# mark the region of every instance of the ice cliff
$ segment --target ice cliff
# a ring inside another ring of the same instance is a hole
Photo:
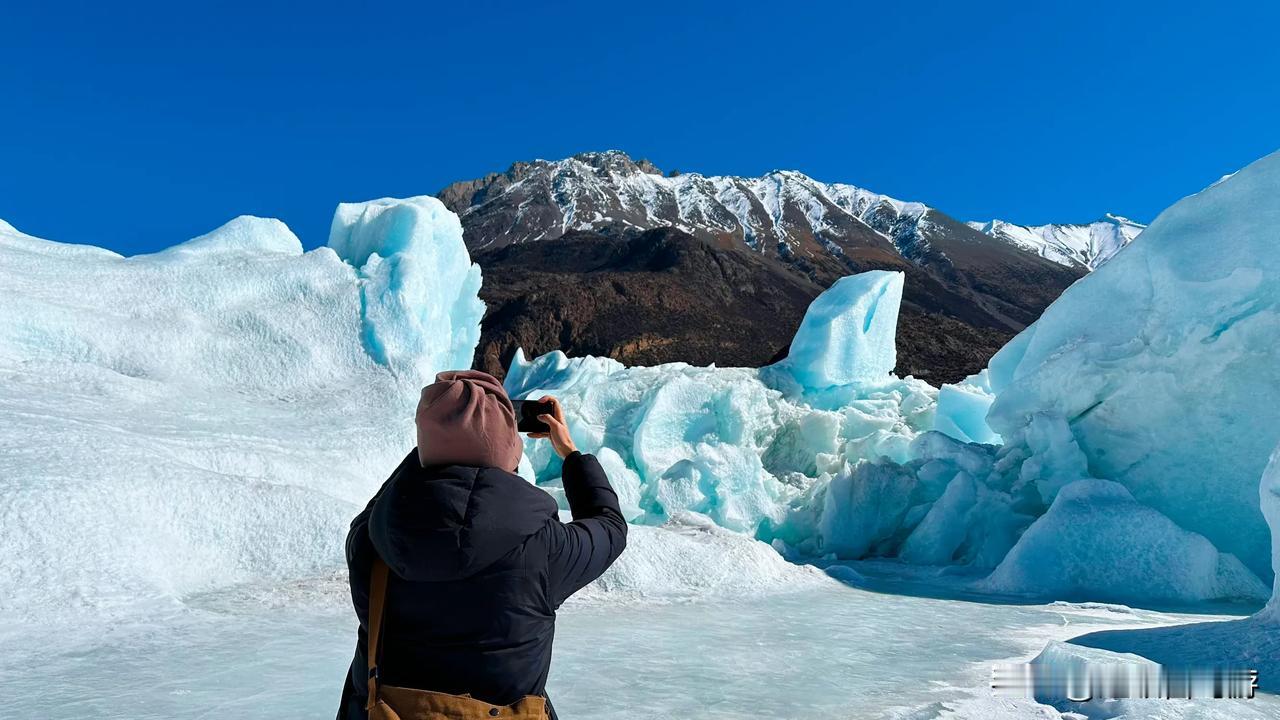
[[[1271,579],[1268,531],[1258,504],[1258,480],[1280,436],[1280,280],[1280,154],[1273,154],[1165,210],[1135,242],[1069,289],[1034,324],[1000,351],[990,362],[990,383],[997,396],[988,418],[991,429],[1008,439],[1023,436],[1039,416],[1065,424],[1090,476],[1118,481],[1140,501],[1237,557],[1263,579]],[[1047,501],[1052,499],[1054,482],[1037,482]]]
[[[369,202],[339,204],[333,219],[328,246],[357,270],[361,281],[361,313],[364,325],[363,340],[372,358],[397,370],[412,370],[412,378],[428,378],[441,368],[469,368],[479,336],[484,307],[478,296],[481,283],[480,266],[472,264],[462,238],[460,220],[436,198],[423,196],[401,200],[386,198]]]
[[[473,348],[483,307],[476,296],[480,274],[466,256],[457,220],[432,197],[341,206],[335,216],[331,246],[304,253],[298,239],[279,221],[242,216],[203,236],[152,255],[124,257],[99,248],[48,242],[0,225],[0,509],[0,614],[114,607],[169,598],[251,579],[300,577],[341,566],[341,539],[352,512],[413,442],[412,410],[418,388],[437,370],[457,366]]]

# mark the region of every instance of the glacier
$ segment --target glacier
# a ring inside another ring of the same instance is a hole
[[[54,243],[0,227],[0,338],[0,486],[5,500],[0,515],[0,611],[24,616],[93,610],[107,613],[145,601],[161,601],[252,579],[295,577],[341,562],[340,538],[356,503],[365,501],[376,471],[394,466],[413,437],[412,406],[418,390],[436,371],[456,366],[473,349],[483,308],[478,299],[479,269],[468,261],[457,221],[434,197],[339,207],[330,246],[304,253],[299,240],[280,221],[243,216],[206,235],[151,255],[124,257],[98,248]],[[369,337],[391,351],[381,357],[370,352]],[[438,310],[399,316],[405,305]]]
[[[785,530],[790,505],[804,503],[821,477],[829,480],[862,459],[908,460],[910,443],[933,426],[936,390],[922,381],[892,377],[894,329],[902,281],[900,273],[874,272],[844,279],[816,301],[797,332],[790,357],[765,369],[696,367],[680,364],[629,368],[605,358],[568,358],[556,351],[531,361],[517,351],[504,382],[512,398],[537,398],[549,393],[561,399],[577,447],[598,454],[616,482],[625,510],[633,522],[659,524],[679,513],[696,513],[724,527],[772,541]],[[556,487],[560,463],[544,444],[530,440],[525,445],[537,483]],[[867,362],[857,378],[843,377],[822,358],[835,347],[850,363]]]
[[[1280,178],[1269,157],[1178,205],[1066,295],[974,377],[940,388],[892,373],[902,274],[873,271],[843,279],[812,304],[784,360],[767,368],[627,367],[607,358],[515,355],[504,382],[513,397],[560,396],[577,446],[600,456],[633,526],[628,550],[614,567],[567,606],[551,686],[562,712],[621,718],[659,702],[659,716],[791,717],[848,712],[906,717],[1058,717],[1064,708],[990,698],[986,664],[1005,659],[1100,657],[1131,650],[1165,662],[1185,659],[1189,644],[1213,658],[1245,658],[1276,672],[1280,546],[1265,525],[1280,526],[1280,478],[1274,406],[1277,271],[1263,223],[1237,217],[1240,207],[1271,221]],[[329,714],[353,639],[340,549],[347,522],[413,441],[412,407],[418,390],[437,370],[468,365],[479,335],[481,273],[466,253],[457,219],[431,197],[339,204],[327,246],[309,252],[280,221],[247,217],[159,253],[133,257],[35,238],[0,223],[0,495],[0,636],[19,649],[0,662],[6,688],[19,697],[41,697],[24,668],[36,664],[79,681],[51,691],[66,712],[123,718],[139,697],[153,696],[169,716],[195,717],[214,708],[242,717],[269,717],[288,706]],[[528,441],[519,473],[561,500],[558,460],[544,442]],[[1266,695],[1255,706],[1223,708],[1230,717],[1266,717],[1279,706]],[[606,682],[616,703],[590,704],[600,689],[576,686],[588,669]],[[288,678],[279,705],[262,704],[264,676]],[[1143,717],[1143,707],[1108,706],[1106,715]],[[1270,597],[1270,605],[1252,619],[1229,621]]]
[[[1272,578],[1268,530],[1259,506],[1258,484],[1269,455],[1280,438],[1280,366],[1276,354],[1280,332],[1280,255],[1274,250],[1280,221],[1280,154],[1272,154],[1165,210],[1140,237],[1093,273],[1074,284],[1036,322],[1002,349],[990,362],[990,384],[996,395],[987,419],[991,430],[1007,438],[1020,435],[1041,415],[1066,424],[1090,475],[1121,483],[1140,501],[1235,556],[1266,582]]]

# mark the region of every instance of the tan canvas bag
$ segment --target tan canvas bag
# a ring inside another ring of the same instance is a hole
[[[490,720],[495,717],[510,720],[546,720],[547,716],[545,697],[529,695],[507,706],[492,705],[467,695],[458,695],[408,688],[380,685],[378,673],[379,646],[389,569],[381,559],[376,558],[371,572],[368,641],[368,701],[367,708],[370,720]]]

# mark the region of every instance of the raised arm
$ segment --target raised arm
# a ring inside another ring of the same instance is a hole
[[[563,485],[573,518],[572,522],[552,525],[550,575],[552,599],[556,608],[574,593],[600,576],[619,556],[626,546],[627,524],[621,513],[617,496],[610,485],[603,469],[595,457],[575,451],[565,458],[562,477]]]
[[[554,407],[554,413],[539,416],[549,427],[551,431],[530,436],[549,438],[556,452],[563,458],[562,483],[573,519],[570,523],[553,523],[550,527],[549,589],[553,605],[557,607],[572,594],[600,576],[621,554],[626,544],[627,524],[621,513],[618,498],[598,460],[593,455],[585,455],[577,451],[569,434],[560,405],[554,398],[544,397]]]

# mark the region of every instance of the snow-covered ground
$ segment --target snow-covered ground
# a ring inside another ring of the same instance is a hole
[[[606,358],[516,357],[505,383],[512,394],[562,396],[577,445],[600,456],[634,525],[627,552],[609,572],[563,609],[551,688],[564,717],[1055,717],[1056,709],[992,697],[987,687],[993,662],[1135,651],[1167,663],[1239,661],[1260,670],[1263,689],[1280,690],[1279,605],[1246,620],[1203,625],[1261,608],[1273,573],[1265,518],[1278,523],[1280,470],[1262,471],[1278,436],[1277,266],[1270,228],[1279,226],[1280,157],[1271,156],[1174,207],[1135,242],[1075,287],[994,359],[990,371],[945,388],[891,375],[902,275],[876,271],[844,279],[812,304],[785,362],[766,368],[624,367]],[[416,392],[438,370],[467,366],[478,337],[480,272],[467,257],[458,220],[432,197],[339,206],[328,246],[308,253],[280,222],[247,217],[159,254],[125,258],[100,249],[41,241],[0,223],[0,591],[0,670],[9,712],[19,717],[310,717],[330,714],[355,637],[342,574],[345,525],[412,443]],[[1141,703],[1059,708],[1101,717],[1274,717],[1280,706],[1271,695],[1248,702]],[[521,474],[557,496],[559,465],[543,442],[528,441]]]

